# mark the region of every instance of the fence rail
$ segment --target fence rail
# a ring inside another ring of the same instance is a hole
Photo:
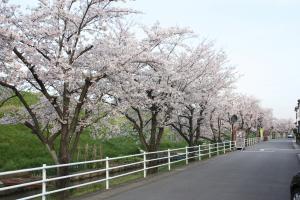
[[[41,185],[41,193],[18,199],[23,200],[38,198],[45,200],[48,195],[58,193],[64,191],[86,186],[98,183],[105,182],[106,189],[110,189],[110,180],[136,173],[143,172],[143,176],[147,178],[147,170],[164,166],[166,166],[170,172],[173,163],[183,162],[187,165],[191,159],[196,159],[201,160],[205,158],[210,158],[221,153],[224,154],[227,152],[236,150],[236,141],[229,141],[218,143],[206,144],[190,147],[171,149],[153,152],[145,152],[138,154],[109,158],[108,156],[104,159],[79,162],[57,165],[48,165],[44,164],[40,167],[4,172],[0,172],[0,178],[9,175],[11,176],[26,172],[39,171],[42,175],[40,180],[4,187],[0,187],[0,192],[31,186],[37,185],[37,184]],[[51,191],[47,190],[47,184],[54,181],[98,173],[103,171],[104,175],[104,178],[79,184],[70,186],[68,187],[55,189]],[[84,165],[94,163],[101,163],[106,167],[99,169],[85,172],[69,174],[71,175],[53,177],[47,176],[47,170],[54,169],[58,170],[59,168],[66,167]],[[125,164],[114,166],[109,166],[113,161],[127,158],[138,158],[141,160]],[[136,165],[138,169],[128,172],[126,172],[113,176],[112,170],[127,167],[131,167]],[[251,138],[244,141],[245,147],[254,145],[259,142],[259,138]],[[152,155],[156,155],[155,157],[149,158]],[[153,164],[154,161],[158,161]]]

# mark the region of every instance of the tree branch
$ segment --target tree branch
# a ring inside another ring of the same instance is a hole
[[[8,98],[4,100],[0,103],[0,107],[2,107],[6,102],[15,97],[17,97],[17,95],[13,95]]]
[[[13,51],[16,55],[27,67],[31,73],[33,77],[40,87],[42,89],[40,90],[48,100],[53,106],[59,116],[62,117],[62,112],[58,105],[56,101],[56,97],[51,96],[48,92],[44,84],[37,74],[36,73],[34,69],[35,66],[28,62],[26,58],[16,49],[16,46],[13,50]]]
[[[38,120],[36,115],[30,107],[28,103],[26,101],[22,95],[17,89],[15,86],[8,84],[2,81],[0,81],[0,85],[1,85],[4,87],[11,89],[15,94],[21,102],[31,117],[31,118],[33,121],[34,125],[32,125],[28,122],[25,122],[25,125],[31,129],[39,138],[45,145],[46,141],[46,140],[41,131]]]

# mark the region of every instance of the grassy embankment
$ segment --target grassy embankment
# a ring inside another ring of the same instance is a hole
[[[21,124],[17,124],[15,125],[0,125],[0,171],[12,170],[40,166],[43,164],[51,164],[53,163],[48,153],[45,148],[37,138],[36,136],[31,133],[30,129]],[[102,149],[101,155],[102,159],[106,156],[112,157],[139,153],[140,144],[134,137],[117,137],[106,140],[100,139],[93,139],[90,135],[88,131],[85,131],[80,138],[80,160],[89,159],[93,159],[93,149],[96,145],[98,153]],[[21,103],[15,97],[4,104],[0,109],[0,116],[7,112],[12,111],[21,107]],[[172,143],[166,139],[164,139],[161,145],[161,149],[174,148],[185,146],[185,142],[177,143]],[[31,104],[33,104],[38,101],[38,96],[30,93],[25,93],[24,95],[26,100]],[[89,147],[87,156],[82,154],[86,154],[86,149],[87,143]]]

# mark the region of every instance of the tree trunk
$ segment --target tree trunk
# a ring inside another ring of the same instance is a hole
[[[56,182],[56,185],[57,189],[60,189],[68,187],[69,183],[69,179],[61,179]],[[62,167],[60,168],[59,168],[57,172],[57,176],[62,177],[60,176],[65,176],[69,175],[69,167]],[[57,194],[57,198],[60,200],[62,200],[67,199],[69,195],[69,191],[62,191]],[[63,161],[63,162],[59,164],[66,164],[70,162],[68,161]]]
[[[193,147],[197,144],[194,144],[194,142],[190,142],[189,144],[190,145],[188,146],[193,148],[188,148],[188,157],[189,163],[190,161],[194,161],[197,159],[194,158],[196,154],[194,151],[198,150],[198,147]]]
[[[154,174],[158,172],[158,168],[153,166],[159,165],[157,164],[159,163],[158,160],[153,160],[155,161],[149,161],[147,165],[147,167],[154,167],[155,168],[151,168],[147,170],[147,174]],[[158,154],[156,153],[151,153],[153,154],[148,154],[147,156],[147,160],[157,159],[158,158]],[[150,152],[154,152],[158,150],[152,150],[154,151],[150,151]]]
[[[234,123],[231,123],[231,140],[234,141],[236,140],[236,130],[234,128]]]
[[[68,148],[69,146],[68,129],[67,125],[65,125],[62,127],[61,138],[60,147],[59,158],[60,164],[68,164],[70,161],[70,153]],[[56,183],[57,189],[58,189],[66,188],[67,187],[69,183],[69,179],[68,178],[66,179],[62,179],[57,181]],[[69,175],[69,167],[60,167],[59,169],[58,167],[57,175],[60,176],[65,176]],[[69,192],[68,191],[65,191],[58,193],[58,199],[62,200],[67,198],[69,194]]]
[[[148,152],[154,152],[159,150],[159,147],[161,139],[164,129],[163,127],[158,127],[157,116],[158,113],[157,112],[153,112],[152,114],[151,125],[151,133],[148,147]],[[149,161],[147,166],[150,167],[152,167],[158,165],[160,160],[152,160],[154,161]],[[155,159],[159,157],[159,154],[155,153],[151,154],[150,153],[147,157],[147,161],[149,159]],[[147,172],[149,174],[153,174],[158,172],[158,167],[153,167],[155,168],[148,169]]]

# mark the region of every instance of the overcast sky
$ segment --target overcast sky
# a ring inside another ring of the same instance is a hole
[[[177,25],[191,28],[202,37],[207,38],[216,42],[217,46],[223,48],[227,53],[232,65],[236,66],[237,70],[242,76],[237,84],[238,90],[243,93],[254,96],[261,100],[263,106],[272,108],[276,117],[281,118],[294,118],[294,114],[293,109],[300,94],[300,0],[193,0],[137,0],[130,3],[132,7],[145,13],[138,16],[138,21],[147,24],[152,24],[158,21],[164,26],[172,26]],[[12,0],[10,1],[28,5],[37,0]]]

